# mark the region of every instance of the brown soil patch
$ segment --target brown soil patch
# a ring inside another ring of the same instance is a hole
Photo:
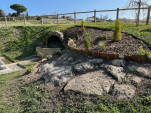
[[[113,37],[113,31],[106,30],[102,30],[97,28],[91,28],[87,27],[85,28],[86,32],[81,32],[81,28],[79,27],[74,27],[66,31],[65,32],[65,36],[66,38],[70,38],[74,39],[75,42],[78,48],[84,48],[84,43],[85,34],[89,34],[91,37],[90,44],[91,42],[91,50],[99,50],[101,52],[111,53],[115,54],[128,55],[136,55],[139,48],[140,48],[141,45],[144,49],[149,50],[149,49],[143,42],[128,34],[124,33],[122,33],[122,40],[120,41],[114,42],[112,41]],[[104,36],[107,35],[108,37],[108,39],[107,40],[103,40],[99,41],[96,42],[96,38],[100,36]],[[100,43],[105,43],[105,49],[102,49],[100,45]]]

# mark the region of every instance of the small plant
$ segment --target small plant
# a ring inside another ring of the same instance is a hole
[[[151,52],[147,51],[146,52],[146,56],[150,61],[151,59]]]
[[[31,65],[30,67],[26,67],[26,70],[27,74],[31,73],[33,71],[33,67]]]
[[[47,55],[46,57],[47,59],[51,59],[52,57],[52,55]]]
[[[84,45],[85,49],[89,50],[90,48],[91,50],[91,45],[89,40],[90,39],[86,38],[84,40]]]
[[[113,37],[113,41],[120,41],[121,39],[121,26],[120,21],[121,20],[117,19],[115,25],[114,33]]]
[[[99,44],[102,50],[104,50],[106,46],[104,42]]]
[[[143,99],[143,104],[146,105],[151,105],[151,96],[149,96]]]
[[[95,40],[95,42],[97,42],[103,40],[108,40],[109,36],[107,35],[100,36],[102,35],[98,36]]]
[[[144,50],[142,46],[140,46],[141,47],[137,50],[137,54],[138,56],[142,56],[146,55],[146,51]]]
[[[55,53],[59,56],[61,55],[61,50],[60,50]]]
[[[75,49],[77,46],[74,41],[73,39],[69,38],[69,40],[68,44],[74,47]]]
[[[86,37],[90,42],[92,35],[91,37],[91,33],[86,33],[85,35],[85,39]]]
[[[72,71],[68,71],[68,73],[71,77],[72,75]]]
[[[76,33],[76,40],[80,39],[79,38],[79,35],[77,31]]]
[[[85,32],[84,21],[82,18],[81,26],[82,32]]]

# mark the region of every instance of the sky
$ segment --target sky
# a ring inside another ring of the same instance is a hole
[[[25,6],[27,8],[29,16],[42,15],[50,15],[58,13],[58,14],[63,13],[71,13],[75,11],[77,12],[82,11],[91,11],[95,9],[98,10],[104,10],[120,8],[125,8],[125,6],[128,0],[0,0],[0,9],[4,10],[4,11],[6,14],[16,12],[11,9],[10,10],[10,5],[15,4],[21,4]],[[101,15],[105,16],[106,15],[110,18],[115,18],[116,14],[116,12],[112,12],[110,13],[97,13],[97,17],[100,17]],[[78,14],[79,18],[93,16],[93,14]],[[132,17],[131,14],[126,14],[125,12],[121,12],[121,16],[130,18]],[[149,0],[150,1],[149,4],[151,4],[151,1]]]

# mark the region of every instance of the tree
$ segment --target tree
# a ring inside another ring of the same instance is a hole
[[[0,17],[4,17],[5,15],[4,11],[1,9],[0,10]]]
[[[138,8],[138,10],[135,10],[136,20],[136,26],[140,25],[139,24],[140,10],[140,8],[144,7],[148,7],[148,3],[146,2],[149,0],[129,0],[127,4],[126,8]],[[147,13],[145,11],[147,10],[143,10],[143,13]]]
[[[14,4],[10,6],[10,8],[16,11],[17,11],[17,15],[20,15],[20,13],[27,11],[27,8],[24,6],[20,4]]]
[[[121,39],[121,28],[120,19],[116,19],[114,32],[113,39],[113,41],[120,41]]]
[[[85,32],[84,21],[82,18],[81,26],[82,32]]]

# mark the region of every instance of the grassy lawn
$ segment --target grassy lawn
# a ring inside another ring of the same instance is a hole
[[[0,76],[0,113],[52,113],[50,112],[59,113],[111,113],[150,113],[151,111],[151,89],[149,89],[145,92],[142,92],[138,97],[137,95],[134,99],[125,101],[125,100],[121,101],[113,99],[107,95],[97,97],[93,96],[85,96],[81,94],[72,93],[68,94],[59,94],[60,97],[54,97],[53,99],[55,100],[59,98],[64,98],[64,102],[63,100],[62,103],[58,104],[54,107],[53,112],[51,106],[48,106],[49,102],[52,104],[49,100],[49,96],[53,93],[49,87],[48,85],[44,85],[43,83],[38,82],[38,78],[32,75],[27,75],[25,74],[26,70],[25,70],[21,72],[14,72],[9,74],[3,75]]]

